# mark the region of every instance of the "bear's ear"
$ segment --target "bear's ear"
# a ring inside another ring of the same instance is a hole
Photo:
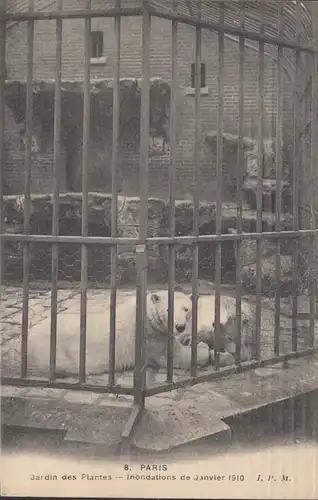
[[[192,295],[192,292],[189,296],[189,299],[192,300],[193,293]]]
[[[151,295],[151,299],[153,303],[158,303],[160,300],[160,298],[158,294],[154,293],[152,294]]]

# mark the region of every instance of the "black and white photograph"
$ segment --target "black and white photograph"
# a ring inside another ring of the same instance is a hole
[[[1,449],[1,496],[80,498],[318,499],[318,0],[0,0],[0,243]]]

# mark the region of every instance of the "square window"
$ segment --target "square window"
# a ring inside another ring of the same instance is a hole
[[[91,34],[91,58],[99,58],[103,56],[104,49],[103,44],[103,32],[101,31],[92,31]]]
[[[205,63],[201,63],[201,88],[207,87],[206,86],[206,65]],[[193,64],[191,64],[191,87],[194,88],[195,88],[195,63]]]

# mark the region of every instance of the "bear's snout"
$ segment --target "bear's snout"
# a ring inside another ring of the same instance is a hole
[[[185,325],[183,324],[176,324],[176,329],[178,333],[183,333],[185,330]]]

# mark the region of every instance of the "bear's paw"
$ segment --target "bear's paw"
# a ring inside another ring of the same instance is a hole
[[[230,353],[225,351],[226,352],[220,352],[219,355],[219,366],[222,367],[230,366],[235,364],[235,359],[233,355],[233,354]],[[215,354],[214,350],[212,350],[210,351],[211,357],[211,361],[213,365],[215,362]]]
[[[197,345],[197,365],[201,367],[208,365],[210,362],[210,351],[209,346],[205,343],[200,341]]]

